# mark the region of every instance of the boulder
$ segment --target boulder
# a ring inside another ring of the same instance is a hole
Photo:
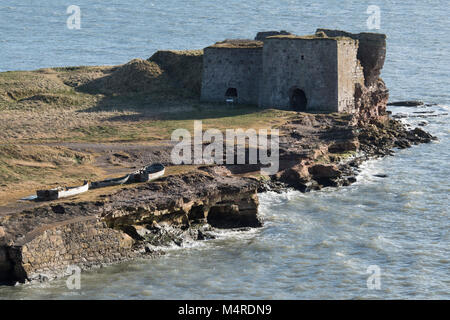
[[[349,140],[345,141],[339,141],[334,143],[328,147],[328,151],[332,153],[343,153],[351,151],[357,151],[359,148],[359,142],[356,140]]]
[[[317,164],[309,168],[309,172],[313,177],[315,179],[321,179],[325,178],[330,179],[337,178],[341,176],[341,172],[337,167],[337,166],[332,164],[330,165],[321,164]]]
[[[403,101],[391,102],[386,105],[391,106],[402,106],[411,107],[424,105],[424,102],[420,101],[412,100],[408,101]]]
[[[278,180],[293,188],[303,192],[307,191],[308,187],[308,182],[310,182],[310,175],[307,166],[300,164],[287,169],[280,173]]]
[[[414,135],[426,140],[429,140],[434,139],[434,136],[425,131],[420,128],[416,127],[415,129],[411,131]]]

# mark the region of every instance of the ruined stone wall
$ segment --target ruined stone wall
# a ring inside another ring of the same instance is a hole
[[[219,48],[209,47],[204,49],[202,86],[201,97],[202,101],[221,102],[225,102],[225,94],[228,88],[236,88],[238,97],[236,102],[246,104],[257,104],[259,93],[259,81],[262,70],[262,47],[252,48]]]
[[[368,86],[376,84],[384,64],[386,53],[386,34],[370,33],[363,33],[355,34],[339,30],[317,29],[316,33],[319,32],[323,32],[330,37],[340,37],[345,36],[359,41],[357,57],[362,65],[365,79],[365,85]]]
[[[364,85],[364,77],[362,68],[357,58],[358,42],[354,40],[348,40],[341,40],[337,42],[338,48],[337,53],[338,51],[338,98],[339,102],[338,111],[352,113],[356,111],[355,100],[355,85],[357,84]]]
[[[267,37],[279,35],[291,35],[291,33],[284,30],[280,30],[282,31],[268,31],[258,32],[255,38],[255,40],[260,41],[264,41]]]
[[[12,273],[15,279],[19,281],[38,279],[43,276],[51,278],[64,273],[69,265],[75,265],[83,269],[102,263],[112,263],[133,257],[133,252],[130,250],[133,244],[133,239],[124,233],[107,227],[105,223],[95,219],[84,219],[84,221],[78,221],[49,228],[28,241],[10,248],[8,253],[10,261],[13,265]]]
[[[289,93],[292,88],[299,88],[305,92],[307,100],[307,110],[338,111],[338,83],[337,60],[337,40],[325,38],[320,39],[286,38],[268,37],[264,42],[263,57],[264,65],[260,99],[259,104],[264,107],[289,107]]]

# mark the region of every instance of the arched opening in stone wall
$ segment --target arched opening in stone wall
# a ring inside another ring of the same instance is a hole
[[[236,88],[231,88],[231,87],[227,89],[225,93],[225,98],[227,102],[230,100],[232,100],[232,102],[236,102],[238,97],[238,93]]]
[[[307,100],[306,95],[304,91],[298,88],[292,88],[290,94],[290,106],[293,110],[298,111],[306,111],[307,104]]]

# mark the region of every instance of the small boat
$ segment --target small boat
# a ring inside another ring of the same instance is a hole
[[[153,181],[163,176],[165,172],[165,168],[163,164],[157,163],[158,164],[154,164],[147,166],[146,166],[136,171],[132,174],[132,181],[135,182],[148,182]]]
[[[131,175],[129,174],[126,175],[122,177],[104,180],[102,181],[92,182],[89,189],[94,189],[112,186],[115,186],[125,184],[129,179]]]
[[[37,200],[54,200],[62,198],[64,198],[77,195],[88,191],[89,189],[89,183],[85,181],[85,184],[81,186],[77,187],[73,187],[65,188],[60,187],[48,190],[37,190]]]

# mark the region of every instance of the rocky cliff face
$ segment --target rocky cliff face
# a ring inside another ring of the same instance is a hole
[[[213,236],[208,233],[214,228],[237,228],[260,227],[262,224],[257,215],[258,200],[256,192],[258,184],[255,179],[241,178],[204,171],[178,176],[170,176],[156,182],[121,190],[99,201],[79,203],[60,203],[2,217],[0,223],[2,232],[0,236],[0,281],[21,281],[51,278],[63,274],[69,265],[75,265],[83,269],[133,258],[140,255],[152,253],[155,246],[182,245],[184,241],[202,240]]]
[[[356,181],[359,164],[372,157],[377,157],[394,154],[394,148],[406,148],[416,144],[430,142],[436,138],[419,128],[409,130],[401,122],[380,115],[378,107],[385,111],[385,105],[378,95],[380,91],[375,90],[374,97],[369,94],[365,96],[367,109],[365,115],[353,114],[315,115],[299,114],[282,128],[286,134],[280,138],[280,171],[273,177],[273,181],[283,183],[288,186],[303,192],[330,186],[334,187],[348,185]],[[279,185],[268,185],[267,189],[279,189]],[[372,102],[375,110],[371,110]]]
[[[389,91],[380,76],[381,70],[384,64],[386,53],[386,38],[385,34],[365,33],[354,34],[343,31],[324,29],[318,29],[315,33],[322,36],[337,37],[347,37],[358,40],[358,46],[357,57],[363,69],[364,83],[355,83],[355,113],[348,115],[308,115],[300,114],[282,128],[288,133],[280,139],[280,155],[281,171],[272,179],[304,192],[328,186],[348,185],[356,181],[357,170],[358,164],[370,157],[382,156],[393,153],[393,148],[405,148],[414,144],[430,142],[434,137],[419,128],[409,130],[399,122],[389,118],[386,108],[389,96]]]
[[[386,110],[388,100],[389,96],[389,92],[384,82],[380,77],[378,80],[368,86],[364,86],[357,84],[355,90],[355,103],[357,120],[363,125],[375,121],[383,121],[381,122],[387,121],[388,117]]]

